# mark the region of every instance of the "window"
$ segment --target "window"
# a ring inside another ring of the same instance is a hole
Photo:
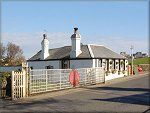
[[[62,60],[62,69],[66,69],[70,68],[70,61],[68,60]]]
[[[106,67],[107,65],[106,66],[107,62],[105,59],[102,59],[102,67]]]
[[[102,59],[99,59],[98,67],[102,67]]]
[[[49,66],[45,66],[45,69],[54,69],[54,67],[50,65]]]

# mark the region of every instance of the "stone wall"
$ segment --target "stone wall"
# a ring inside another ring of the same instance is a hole
[[[144,70],[142,71],[150,71],[150,64],[140,64],[139,67],[140,67]]]
[[[150,71],[150,64],[139,64],[139,67],[141,67],[143,71]],[[134,68],[137,72],[137,69],[138,65],[134,65]]]

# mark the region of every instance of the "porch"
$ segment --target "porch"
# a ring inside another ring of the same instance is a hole
[[[106,81],[109,80],[121,77],[127,76],[128,74],[127,67],[128,69],[128,60],[124,59],[95,59],[95,67],[102,67],[104,69],[105,73],[105,79]]]

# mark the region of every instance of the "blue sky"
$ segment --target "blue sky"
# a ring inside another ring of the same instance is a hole
[[[102,1],[76,1],[78,2],[72,1],[41,1],[5,1],[3,0],[1,4],[1,27],[2,33],[1,37],[2,39],[2,43],[7,44],[8,42],[12,42],[20,46],[23,50],[26,58],[30,58],[33,55],[40,50],[41,46],[40,44],[42,40],[42,35],[45,29],[46,30],[50,44],[50,48],[55,48],[71,44],[70,36],[72,35],[74,27],[78,27],[81,35],[82,36],[81,41],[84,44],[90,44],[92,43],[97,44],[104,45],[119,53],[122,51],[125,51],[130,54],[130,46],[133,45],[134,47],[134,52],[140,51],[148,53],[148,8],[148,0],[138,1],[106,1],[108,2]]]

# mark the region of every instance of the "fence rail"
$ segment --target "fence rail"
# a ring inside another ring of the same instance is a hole
[[[57,90],[70,88],[72,87],[74,87],[70,84],[69,79],[70,72],[73,70],[69,69],[37,69],[35,70],[30,70],[29,75],[29,93],[32,94],[44,92]],[[80,69],[75,69],[78,71],[80,79],[78,87],[83,86],[99,83],[101,83],[105,82],[104,70],[101,68],[82,68]]]

